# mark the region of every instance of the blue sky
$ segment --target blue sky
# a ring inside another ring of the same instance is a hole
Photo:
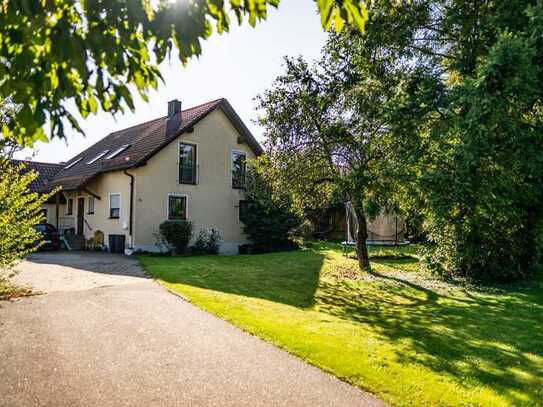
[[[262,131],[252,122],[256,116],[253,98],[270,86],[273,80],[282,71],[283,55],[293,56],[302,55],[308,59],[316,59],[326,39],[326,34],[321,29],[319,17],[313,0],[282,0],[278,10],[273,10],[266,21],[260,23],[253,29],[246,23],[240,27],[233,25],[230,32],[203,42],[203,54],[197,59],[192,59],[186,68],[176,61],[164,63],[161,68],[166,83],[159,86],[158,90],[151,93],[149,103],[137,99],[135,112],[115,117],[102,113],[81,121],[86,137],[73,132],[69,133],[67,140],[56,140],[46,144],[38,143],[32,151],[28,149],[17,154],[17,158],[27,158],[33,155],[33,160],[51,162],[66,161],[111,132],[165,115],[167,101],[176,98],[181,100],[184,108],[222,97],[227,98],[257,138],[262,141]]]

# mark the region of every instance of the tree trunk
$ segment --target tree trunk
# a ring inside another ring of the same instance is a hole
[[[364,271],[368,271],[371,269],[369,260],[369,256],[366,244],[367,236],[368,238],[367,228],[367,224],[365,214],[363,210],[355,207],[355,211],[358,219],[358,231],[356,241],[356,248],[359,266],[360,270]]]

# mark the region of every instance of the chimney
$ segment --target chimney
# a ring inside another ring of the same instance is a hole
[[[180,127],[181,123],[181,115],[182,105],[181,101],[175,99],[168,102],[168,113],[166,127],[166,137],[170,137],[174,135]]]

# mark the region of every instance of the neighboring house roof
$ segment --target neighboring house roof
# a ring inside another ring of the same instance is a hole
[[[29,189],[34,192],[47,192],[51,190],[51,182],[53,179],[64,166],[60,164],[40,162],[25,160],[18,160],[14,159],[10,161],[15,165],[23,163],[27,165],[25,171],[35,170],[38,174],[38,177],[29,185]]]
[[[142,166],[154,155],[176,138],[185,132],[192,131],[193,126],[213,111],[220,109],[226,114],[243,139],[252,149],[258,155],[262,153],[262,148],[226,99],[222,98],[187,109],[180,112],[181,118],[179,128],[167,134],[167,116],[156,119],[125,129],[110,134],[70,160],[55,174],[52,185],[61,185],[64,190],[73,190],[83,186],[97,175],[105,172]],[[126,145],[130,145],[113,158],[108,159],[107,155]],[[91,163],[87,163],[107,149],[108,153]]]

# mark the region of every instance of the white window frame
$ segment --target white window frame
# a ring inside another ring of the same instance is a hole
[[[109,205],[108,212],[108,218],[113,220],[118,219],[120,219],[122,214],[122,200],[121,193],[119,192],[115,192],[113,193],[109,193],[109,198],[108,207]],[[111,217],[111,196],[114,195],[119,195],[119,216],[120,217],[116,218]]]
[[[185,208],[186,218],[182,220],[189,220],[189,199],[188,194],[178,193],[169,193],[167,194],[166,207],[166,214],[165,219],[168,220],[176,220],[174,219],[169,219],[169,198],[172,197],[184,197],[185,199]]]
[[[230,188],[233,189],[239,190],[243,190],[245,188],[238,188],[233,186],[233,154],[236,153],[246,156],[245,157],[246,170],[245,175],[245,184],[247,180],[246,174],[247,176],[247,158],[248,154],[244,151],[233,149],[232,149],[230,153]]]
[[[94,215],[95,213],[96,208],[95,207],[96,203],[96,199],[94,196],[90,195],[87,198],[87,209],[86,214],[89,215]],[[93,204],[92,213],[90,210],[90,202],[92,200]]]
[[[65,215],[70,216],[74,216],[74,199],[72,198],[67,198],[66,201],[66,206]],[[69,202],[71,201],[72,202],[71,206],[71,210],[69,213],[70,206]]]
[[[124,151],[131,146],[130,144],[126,144],[118,148],[105,157],[105,159],[111,159],[115,157]]]
[[[77,159],[68,164],[63,168],[65,169],[69,169],[76,165],[78,163],[84,158],[82,157],[81,157]]]
[[[101,151],[99,154],[87,162],[85,163],[88,165],[92,164],[97,161],[104,156],[110,152],[110,150],[108,149]]]
[[[199,143],[191,141],[181,140],[178,141],[177,156],[177,185],[199,185],[199,172],[200,174],[199,167],[199,149],[200,151]],[[195,146],[196,158],[196,167],[195,182],[194,184],[188,183],[180,183],[180,152],[181,144],[191,145]]]

